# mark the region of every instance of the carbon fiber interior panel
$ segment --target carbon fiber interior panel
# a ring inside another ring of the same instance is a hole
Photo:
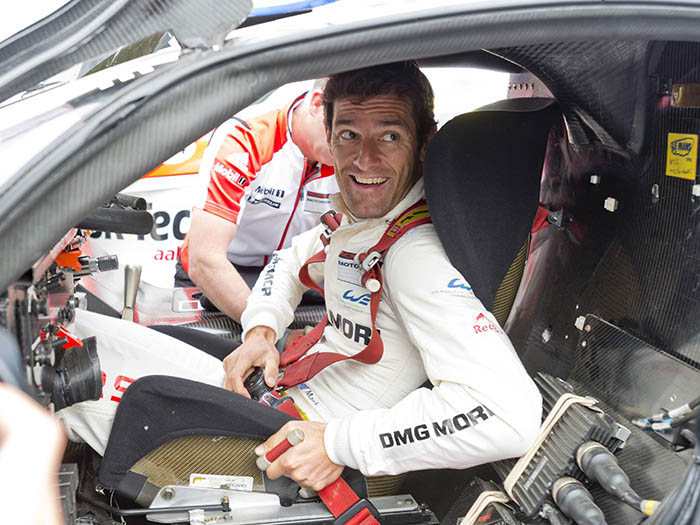
[[[597,398],[603,399],[619,413],[629,419],[648,416],[659,412],[661,408],[673,408],[697,397],[700,386],[700,371],[684,362],[675,358],[595,316],[588,315],[579,340],[571,380],[586,385],[586,390]]]
[[[637,134],[645,129],[642,125],[646,101],[647,81],[646,71],[648,42],[599,41],[595,42],[572,42],[552,43],[497,50],[496,53],[517,63],[538,76],[562,105],[571,130],[571,137],[576,143],[587,144],[594,139],[608,147],[621,146],[636,150],[641,146],[641,137]],[[585,122],[588,129],[583,128]]]

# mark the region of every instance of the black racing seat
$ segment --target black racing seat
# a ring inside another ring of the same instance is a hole
[[[486,307],[492,309],[503,303],[506,316],[517,290],[527,247],[527,239],[538,207],[539,185],[550,126],[560,113],[550,99],[518,99],[504,101],[458,117],[445,124],[432,140],[426,152],[424,173],[426,194],[434,225],[451,261],[465,277]],[[151,376],[135,381],[123,395],[100,470],[100,479],[105,487],[114,489],[147,507],[160,487],[169,484],[186,484],[191,473],[226,474],[252,476],[255,489],[262,485],[261,475],[254,465],[251,449],[275,428],[262,427],[256,413],[262,407],[225,390],[180,379]],[[403,478],[384,477],[368,481],[369,496],[396,493]],[[451,494],[439,483],[421,483],[429,473],[414,474],[408,491],[417,495],[422,491],[415,488],[432,484],[433,493]],[[231,420],[244,403],[250,416],[245,421],[246,432],[232,431],[242,422]],[[280,413],[278,420],[267,424],[278,429],[288,418]],[[518,253],[522,264],[509,269]],[[497,318],[502,324],[506,318],[501,314]]]
[[[504,100],[454,118],[444,125],[430,142],[425,154],[424,177],[426,196],[434,226],[450,260],[471,285],[475,294],[503,326],[508,315],[520,282],[527,252],[529,234],[538,208],[540,182],[549,133],[554,122],[561,114],[554,99],[522,98]]]
[[[434,226],[450,260],[470,284],[475,294],[501,325],[505,324],[517,293],[528,253],[530,232],[538,210],[540,183],[550,130],[562,115],[554,99],[528,98],[504,100],[456,117],[443,125],[427,147],[424,163],[424,178],[426,197]],[[493,475],[487,467],[462,472],[435,470],[410,473],[401,490],[428,504],[441,519],[441,523],[454,523],[466,513],[458,496],[472,477]]]

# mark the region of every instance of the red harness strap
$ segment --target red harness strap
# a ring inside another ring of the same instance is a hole
[[[307,335],[298,338],[281,356],[280,365],[286,367],[283,376],[278,383],[281,387],[290,387],[306,381],[331,364],[347,359],[353,359],[369,365],[378,362],[383,354],[383,344],[375,323],[381,296],[382,276],[378,263],[383,259],[387,251],[401,236],[414,227],[431,221],[425,200],[421,200],[409,208],[390,224],[377,244],[366,252],[357,254],[356,260],[363,270],[362,283],[371,292],[370,311],[372,322],[372,333],[369,344],[360,352],[352,356],[346,356],[330,352],[320,352],[302,358],[309,349],[319,341],[328,322],[327,314]],[[339,523],[346,523],[350,525],[379,525],[378,517],[372,513],[373,506],[366,500],[360,499],[341,477],[318,493],[320,498]],[[300,270],[299,277],[302,283],[324,295],[323,289],[310,277],[308,269],[310,264],[326,261],[326,251],[332,232],[339,227],[343,215],[330,212],[321,217],[327,229],[321,236],[324,248],[307,260]]]
[[[365,525],[378,525],[379,514],[375,507],[366,499],[360,499],[344,479],[339,478],[317,493],[324,504],[336,519],[335,523],[342,524]],[[283,441],[266,454],[258,458],[257,463],[262,470],[266,470],[270,464],[291,447],[303,440],[303,433],[297,430],[292,433]],[[284,399],[290,403],[268,404],[274,408],[280,410],[298,419],[303,419],[290,397],[281,398],[276,395],[272,395],[277,399]],[[295,437],[294,432],[299,432]],[[297,438],[293,441],[290,437]]]
[[[409,230],[417,226],[431,222],[430,215],[425,200],[421,200],[409,208],[391,223],[378,242],[366,252],[358,253],[355,259],[363,271],[361,282],[371,293],[370,300],[370,311],[372,323],[372,334],[368,345],[361,351],[351,356],[330,352],[318,352],[302,358],[306,352],[319,341],[328,322],[327,315],[306,335],[297,339],[281,356],[280,366],[286,367],[283,375],[278,384],[283,387],[291,387],[306,381],[331,364],[347,359],[351,359],[367,364],[377,363],[383,355],[383,345],[379,332],[376,328],[376,321],[383,283],[381,271],[378,264],[384,257],[388,249]],[[330,240],[330,235],[339,225],[342,215],[330,212],[321,218],[328,228],[321,237],[325,248],[308,259],[299,271],[299,278],[303,284],[323,294],[323,289],[310,278],[308,270],[309,264],[326,261],[326,247]]]

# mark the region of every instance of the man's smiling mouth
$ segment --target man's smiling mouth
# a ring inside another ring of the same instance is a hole
[[[352,176],[352,177],[356,183],[364,185],[374,185],[381,184],[388,180],[388,178],[380,177],[366,177]]]

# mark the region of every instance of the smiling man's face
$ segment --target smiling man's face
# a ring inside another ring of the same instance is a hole
[[[418,143],[415,124],[412,119],[411,104],[404,98],[391,95],[382,95],[356,103],[346,98],[335,101],[330,138],[330,149],[334,160],[337,182],[344,200],[350,211],[358,218],[374,218],[383,216],[396,206],[420,177],[422,172],[420,159],[422,152]]]

